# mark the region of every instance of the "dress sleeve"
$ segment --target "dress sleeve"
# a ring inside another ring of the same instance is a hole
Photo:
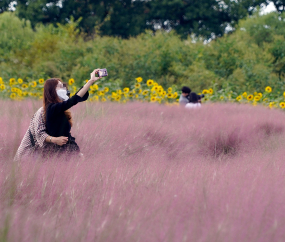
[[[38,144],[40,148],[44,147],[45,141],[48,136],[49,136],[46,132],[46,127],[43,118],[43,110],[40,111],[40,112],[36,114],[35,125],[35,137]]]

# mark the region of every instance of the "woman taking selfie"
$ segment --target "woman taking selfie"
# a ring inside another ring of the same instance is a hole
[[[55,78],[49,79],[45,82],[44,89],[44,93],[43,106],[36,112],[32,118],[28,129],[16,153],[14,160],[20,160],[24,155],[41,154],[47,154],[57,152],[61,153],[61,152],[65,151],[69,153],[79,153],[80,149],[76,143],[75,138],[71,136],[70,132],[72,125],[72,117],[70,112],[68,109],[80,102],[87,100],[89,95],[88,90],[92,84],[102,77],[95,77],[95,75],[99,70],[98,68],[91,73],[91,78],[74,96],[69,99],[68,95],[68,90],[61,81],[60,79]]]
[[[67,95],[66,90],[63,86],[63,84],[60,79],[53,78],[45,81],[44,88],[43,104],[44,114],[44,118],[46,125],[46,130],[49,135],[54,137],[68,137],[67,143],[61,146],[57,145],[51,146],[50,151],[55,152],[80,153],[80,150],[76,142],[74,137],[72,137],[70,132],[72,125],[72,117],[69,109],[73,106],[80,102],[87,100],[89,95],[88,90],[92,84],[101,78],[94,75],[98,73],[99,69],[95,69],[91,74],[91,78],[75,95],[70,98]],[[52,137],[51,138],[50,142],[52,142]]]

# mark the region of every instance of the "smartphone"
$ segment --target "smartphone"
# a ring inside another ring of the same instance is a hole
[[[102,69],[100,69],[96,75],[98,77],[103,77],[108,76],[108,73],[106,68]]]

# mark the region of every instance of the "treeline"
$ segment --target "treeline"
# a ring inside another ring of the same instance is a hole
[[[169,33],[164,31],[156,32],[148,31],[136,37],[124,39],[114,37],[98,36],[93,39],[86,41],[85,37],[78,29],[78,23],[71,21],[67,24],[56,27],[52,25],[38,25],[34,32],[29,21],[21,20],[12,13],[2,13],[0,17],[0,75],[3,79],[16,78],[21,78],[25,81],[33,79],[53,77],[59,77],[65,80],[73,77],[78,85],[82,84],[94,67],[107,68],[109,73],[108,81],[116,82],[123,86],[129,86],[139,75],[145,79],[153,79],[165,86],[176,85],[188,85],[197,90],[210,87],[215,83],[220,86],[241,90],[263,90],[268,85],[281,91],[284,90],[285,56],[285,15],[274,13],[262,16],[256,14],[242,21],[238,24],[234,33],[225,35],[206,44],[202,40],[190,38],[183,40],[173,30]]]
[[[9,10],[14,10],[17,16],[21,19],[29,19],[33,28],[39,23],[46,24],[66,24],[73,20],[78,22],[79,30],[84,33],[89,37],[94,37],[95,35],[106,36],[111,36],[125,38],[136,36],[144,32],[148,29],[155,31],[161,29],[168,30],[175,30],[181,37],[185,38],[190,34],[194,34],[208,39],[213,36],[220,36],[224,34],[227,26],[235,27],[236,23],[248,15],[251,15],[256,9],[262,5],[266,5],[270,2],[266,0],[164,0],[97,0],[93,1],[87,0],[70,1],[54,0],[5,0],[0,2],[0,13]],[[274,0],[273,2],[279,11],[284,11],[284,1]]]

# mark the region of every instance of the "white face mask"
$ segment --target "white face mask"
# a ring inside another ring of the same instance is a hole
[[[67,91],[64,89],[58,89],[60,90],[56,90],[57,94],[61,100],[66,101],[70,98],[67,96]]]

